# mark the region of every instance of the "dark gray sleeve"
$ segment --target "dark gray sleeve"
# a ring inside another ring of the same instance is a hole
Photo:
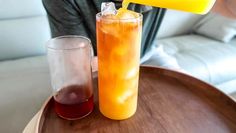
[[[150,49],[153,44],[154,40],[158,38],[157,37],[158,31],[161,25],[163,18],[165,14],[166,9],[162,8],[152,7],[141,5],[135,4],[131,4],[129,7],[129,9],[134,11],[139,12],[143,14],[143,29],[142,34],[141,51],[141,57],[145,55]]]
[[[51,30],[52,37],[55,37],[63,35],[81,35],[89,37],[88,36],[88,32],[87,34],[86,28],[83,21],[84,21],[77,9],[73,5],[71,2],[71,0],[43,0],[43,4],[47,12],[50,26]]]
[[[65,35],[79,35],[87,37],[91,40],[95,54],[96,56],[96,30],[95,26],[96,20],[96,13],[99,12],[101,3],[102,2],[107,0],[42,0],[44,6],[47,12],[48,17],[51,31],[52,37],[55,37]]]

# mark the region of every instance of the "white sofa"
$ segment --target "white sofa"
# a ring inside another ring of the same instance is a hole
[[[5,133],[10,133],[21,132],[29,121],[39,109],[43,103],[51,93],[50,86],[49,72],[45,55],[45,43],[50,37],[50,32],[45,12],[41,3],[41,0],[23,0],[19,1],[13,0],[0,0],[0,77],[0,132]],[[196,38],[193,40],[206,40],[206,38],[192,35],[188,35],[180,37],[173,38],[173,36],[187,34],[195,22],[202,18],[202,17],[179,12],[172,11],[168,11],[164,21],[159,33],[159,42],[163,44],[165,52],[169,55],[177,58],[178,63],[182,69],[184,69],[191,74],[195,75],[195,76],[207,81],[214,81],[214,83],[220,83],[214,78],[209,79],[204,70],[205,64],[196,61],[192,58],[180,52],[179,45],[183,48],[188,44],[179,44],[186,36],[191,43],[191,39]],[[150,64],[159,65],[154,56],[152,56],[148,63]],[[227,83],[231,84],[230,81],[235,76],[229,77],[225,76],[224,78]],[[195,49],[194,54],[198,53],[197,51],[200,46],[195,42],[196,47],[188,47],[194,49]],[[195,61],[193,64],[185,64],[190,61]],[[198,73],[194,72],[202,72],[201,76],[199,77]],[[217,73],[216,75],[220,76],[221,74]],[[186,52],[189,49],[185,49]]]
[[[198,15],[176,11],[168,10],[165,16],[159,32],[159,35],[154,45],[160,45],[163,47],[163,51],[170,57],[164,57],[168,60],[169,59],[178,62],[174,64],[174,68],[177,64],[177,69],[180,69],[189,74],[194,76],[215,86],[222,91],[228,94],[232,94],[236,92],[236,36],[227,43],[196,33],[192,32],[194,27],[200,22],[205,19],[205,16]],[[152,57],[147,61],[144,64],[161,66],[168,67],[168,63],[170,64],[172,63],[167,61],[163,63],[164,58],[157,53],[163,52],[159,50],[152,52]],[[236,33],[236,21],[235,19],[232,31],[235,36]],[[205,30],[210,30],[214,31],[216,29],[209,29],[214,26],[203,27],[207,29]],[[227,23],[223,21],[221,28],[224,26],[228,28]],[[218,31],[224,32],[222,29]],[[215,32],[210,32],[213,34]]]
[[[45,56],[45,43],[50,37],[50,32],[46,14],[40,0],[0,0],[0,133],[14,133],[21,132],[29,121],[39,109],[44,101],[51,93],[50,86],[49,73]]]

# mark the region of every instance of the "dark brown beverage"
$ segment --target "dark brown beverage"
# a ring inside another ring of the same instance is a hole
[[[93,96],[89,88],[84,86],[75,85],[71,85],[62,89],[54,96],[55,104],[55,110],[58,115],[63,118],[72,120],[81,118],[89,114],[93,109]]]

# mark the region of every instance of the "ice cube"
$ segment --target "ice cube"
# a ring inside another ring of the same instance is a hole
[[[122,84],[124,85],[120,85],[117,93],[114,94],[117,94],[116,99],[117,102],[121,104],[123,104],[127,101],[131,100],[137,96],[138,88],[138,76],[136,76],[136,79],[134,78],[128,80],[124,80],[127,82]]]
[[[124,101],[126,101],[130,98],[132,98],[135,94],[136,93],[131,90],[126,90],[128,91],[125,91],[123,95],[119,96],[117,100],[118,100],[118,102],[122,104],[126,102]]]
[[[136,78],[139,73],[139,69],[135,67],[131,69],[130,69],[128,73],[126,74],[125,78],[126,80],[131,79],[132,79]]]
[[[116,15],[117,11],[115,7],[115,4],[112,2],[103,2],[101,5],[101,12],[102,16],[105,15]]]
[[[135,12],[122,8],[120,8],[117,12],[116,16],[120,19],[134,19],[139,17],[139,14]]]

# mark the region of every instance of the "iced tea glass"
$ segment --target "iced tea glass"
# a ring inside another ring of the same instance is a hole
[[[140,13],[137,17],[128,19],[120,19],[117,17],[112,18],[108,18],[101,16],[101,12],[96,15],[96,24],[98,55],[98,76],[99,98],[99,108],[101,113],[105,116],[111,119],[119,120],[126,119],[132,116],[136,112],[137,104],[138,89],[139,71],[140,51],[142,27],[142,16]]]
[[[83,117],[89,114],[93,109],[93,91],[92,86],[91,57],[92,59],[91,52],[91,45],[90,40],[84,37],[80,36],[62,36],[49,40],[47,44],[48,55],[49,69],[50,67],[51,82],[53,90],[53,97],[55,102],[54,106],[55,108],[55,112],[61,117],[65,119],[72,120],[78,119]]]

